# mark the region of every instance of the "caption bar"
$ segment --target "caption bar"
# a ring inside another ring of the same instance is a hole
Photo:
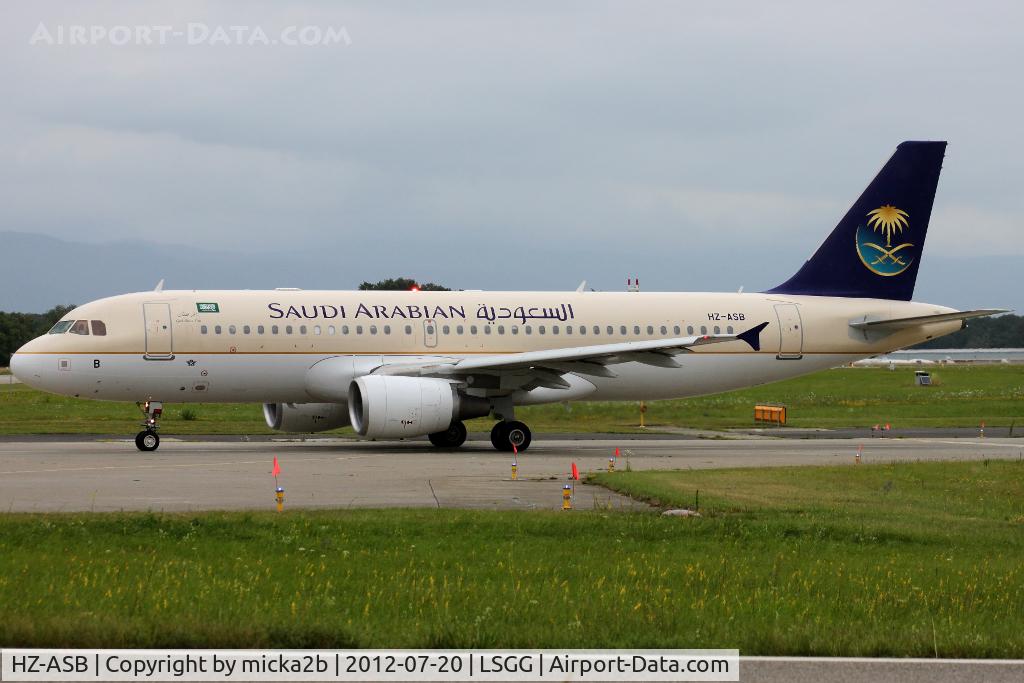
[[[611,681],[739,681],[739,650],[661,650],[639,651],[598,650],[532,651],[494,650],[353,650],[335,651],[293,650],[105,650],[0,649],[2,681],[402,681]]]

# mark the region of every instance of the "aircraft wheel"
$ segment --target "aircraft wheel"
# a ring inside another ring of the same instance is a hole
[[[153,431],[145,430],[138,433],[135,438],[135,444],[140,451],[148,452],[157,450],[160,442],[158,434]]]
[[[517,421],[511,421],[507,423],[506,432],[506,442],[504,450],[511,451],[514,443],[518,452],[522,452],[528,449],[532,440],[532,435],[528,426],[521,422]]]
[[[512,451],[508,436],[508,428],[509,422],[499,421],[494,426],[491,431],[490,437],[492,445],[496,450],[503,451]]]
[[[467,435],[467,429],[462,421],[454,421],[447,430],[440,432],[433,433],[428,435],[429,440],[435,447],[442,448],[456,448],[462,445],[466,441]]]

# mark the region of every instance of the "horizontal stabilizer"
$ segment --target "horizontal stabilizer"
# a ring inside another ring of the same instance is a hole
[[[961,311],[949,313],[899,318],[873,320],[869,319],[850,321],[850,326],[859,329],[899,329],[919,326],[924,324],[944,322],[989,316],[1009,312],[1005,309],[981,309],[969,311]]]

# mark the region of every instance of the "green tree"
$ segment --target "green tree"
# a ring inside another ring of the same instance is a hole
[[[422,291],[451,291],[450,289],[441,285],[434,283],[430,283],[418,284],[414,279],[403,277],[385,279],[374,283],[366,282],[362,282],[357,289],[362,290],[377,290],[400,291],[408,291],[417,286]]]

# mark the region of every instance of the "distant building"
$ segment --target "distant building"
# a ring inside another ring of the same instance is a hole
[[[1002,349],[912,349],[896,351],[891,353],[857,361],[851,364],[856,367],[876,367],[918,365],[957,364],[1013,364],[1024,363],[1024,348],[1004,348]]]

